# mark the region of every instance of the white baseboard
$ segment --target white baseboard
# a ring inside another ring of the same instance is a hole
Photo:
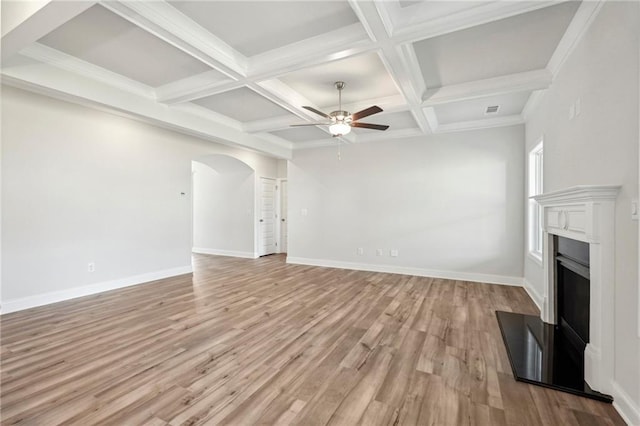
[[[238,257],[243,258],[255,259],[259,257],[257,253],[251,252],[240,251],[224,250],[207,248],[197,247],[193,247],[192,250],[193,253],[202,254],[206,254],[222,256]]]
[[[523,280],[523,286],[525,290],[541,312],[542,312],[543,308],[543,298],[540,294],[530,282],[525,278]]]
[[[614,407],[626,423],[630,426],[640,426],[640,407],[620,386],[616,381],[612,381],[613,396],[614,400],[613,405]]]
[[[145,283],[165,278],[192,273],[193,272],[192,265],[179,267],[162,270],[94,284],[41,294],[12,300],[2,301],[0,314],[5,314],[18,311],[59,302],[121,288]]]
[[[504,276],[488,274],[454,271],[446,271],[388,265],[380,265],[349,262],[330,260],[294,257],[288,256],[287,263],[305,265],[366,271],[419,276],[485,283],[518,286],[523,286],[523,277]]]

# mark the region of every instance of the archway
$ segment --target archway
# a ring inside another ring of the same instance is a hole
[[[216,154],[192,160],[192,191],[193,195],[192,218],[192,252],[199,253],[253,258],[257,257],[255,231],[255,170],[246,163],[228,155]]]

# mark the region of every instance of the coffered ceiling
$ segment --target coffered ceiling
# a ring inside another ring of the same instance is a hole
[[[396,0],[274,1],[42,1],[37,4],[2,0],[2,78],[5,83],[109,110],[221,143],[249,148],[288,159],[295,149],[343,143],[358,143],[524,123],[527,113],[552,82],[560,66],[602,4],[598,2],[556,1],[400,1]],[[375,104],[385,110],[362,121],[391,125],[386,132],[358,129],[339,139],[329,136],[327,126],[289,127],[321,118],[301,107],[306,104],[327,112],[337,109],[337,92],[332,84],[344,80],[343,109],[354,112]],[[487,113],[487,107],[497,107],[497,112]]]

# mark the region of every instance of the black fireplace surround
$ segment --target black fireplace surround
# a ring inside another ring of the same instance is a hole
[[[556,299],[556,325],[544,323],[538,316],[496,311],[498,321],[516,380],[547,387],[607,402],[614,401],[610,396],[592,390],[584,380],[584,352],[589,339],[589,308],[590,298],[589,245],[583,242],[554,235],[554,250],[555,266],[554,270]]]

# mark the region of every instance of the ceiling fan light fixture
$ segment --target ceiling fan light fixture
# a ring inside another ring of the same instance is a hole
[[[329,130],[333,137],[334,136],[342,136],[348,134],[351,130],[351,126],[343,122],[337,122],[329,126]]]

